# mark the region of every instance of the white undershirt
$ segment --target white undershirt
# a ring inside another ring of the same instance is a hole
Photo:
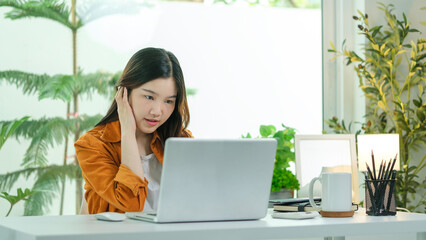
[[[144,176],[149,182],[147,190],[147,195],[145,201],[143,212],[156,213],[157,210],[161,178],[162,166],[161,164],[153,153],[146,156],[141,156],[141,159],[144,171]]]

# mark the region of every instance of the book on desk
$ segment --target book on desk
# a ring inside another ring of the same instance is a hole
[[[271,201],[269,202],[273,204],[273,211],[294,212],[301,212],[320,211],[313,208],[309,202],[309,198],[296,198],[294,199],[270,200]],[[352,204],[352,208],[355,212],[359,209],[357,204]],[[315,203],[319,205],[321,202],[321,198],[314,198]]]

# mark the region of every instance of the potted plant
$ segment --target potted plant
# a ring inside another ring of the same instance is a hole
[[[261,138],[275,138],[277,141],[277,148],[276,152],[273,176],[271,188],[271,199],[286,198],[294,197],[293,196],[294,189],[298,190],[300,186],[298,181],[294,174],[288,169],[290,165],[289,163],[295,161],[294,142],[295,129],[286,126],[282,124],[283,129],[278,131],[275,126],[271,125],[261,125],[259,130]],[[250,138],[252,137],[249,132],[246,136],[241,136],[244,138]],[[286,192],[291,194],[277,195],[277,192],[286,193]]]
[[[425,91],[426,79],[425,75],[426,65],[425,61],[426,55],[426,39],[418,37],[415,41],[407,42],[407,36],[420,32],[411,27],[404,13],[402,19],[398,19],[392,12],[394,6],[390,4],[386,6],[380,2],[379,7],[383,12],[386,18],[386,26],[376,26],[370,27],[368,21],[368,15],[358,11],[359,15],[352,18],[358,22],[358,32],[368,40],[362,55],[347,49],[343,43],[341,52],[337,50],[332,43],[329,52],[337,53],[335,57],[344,57],[347,61],[347,65],[352,65],[358,75],[360,86],[367,100],[365,120],[361,127],[364,134],[375,133],[397,133],[400,137],[400,170],[397,176],[397,201],[398,207],[402,207],[417,211],[424,211],[426,192],[414,202],[416,191],[426,188],[426,179],[418,179],[426,165],[426,154],[425,150],[426,140],[426,110]],[[341,124],[336,117],[326,121],[335,132],[349,132],[342,120]]]

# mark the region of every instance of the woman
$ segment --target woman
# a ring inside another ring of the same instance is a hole
[[[75,144],[76,153],[82,170],[82,174],[85,181],[85,199],[88,204],[88,210],[90,214],[109,211],[113,212],[156,211],[158,201],[159,188],[165,140],[170,137],[192,137],[190,132],[186,128],[189,122],[189,113],[183,74],[177,58],[170,52],[156,48],[145,48],[134,54],[127,64],[117,85],[117,92],[114,100],[106,115],[94,128],[83,135]]]

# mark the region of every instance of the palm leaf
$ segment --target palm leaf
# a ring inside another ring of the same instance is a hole
[[[37,139],[32,139],[31,143],[24,156],[21,166],[29,167],[46,166],[48,162],[47,157],[46,158],[48,151],[48,144],[44,141]]]
[[[5,124],[1,122],[0,123],[0,150],[4,144],[9,137],[14,133],[19,126],[29,118],[29,116],[25,116],[19,120]]]
[[[103,116],[99,114],[93,116],[83,115],[77,120],[79,122],[80,126],[80,130],[83,132],[85,132],[91,129],[101,120]]]
[[[20,71],[8,70],[10,71],[0,71],[0,82],[5,81],[9,83],[10,84],[14,85],[18,88],[22,88],[24,94],[32,94],[40,91],[40,90],[46,83],[46,82],[53,77],[51,77],[45,74],[41,75],[34,74]]]
[[[44,166],[48,163],[46,157],[49,146],[53,147],[57,144],[62,144],[62,141],[68,136],[69,132],[73,127],[72,122],[74,121],[71,119],[65,119],[57,117],[55,118],[51,118],[42,125],[37,129],[25,154],[23,161],[21,165],[29,167],[30,166]]]
[[[46,98],[53,99],[57,99],[61,100],[65,102],[68,102],[72,100],[74,96],[75,82],[72,75],[56,75],[55,76],[49,79],[40,90],[39,96],[39,100],[46,99]]]
[[[74,179],[76,176],[76,170],[81,171],[79,167],[75,165],[51,165],[44,167],[37,167],[24,169],[0,175],[0,191],[9,191],[20,177],[27,179],[31,177],[36,177],[36,181],[32,190],[37,192],[29,198],[29,201],[25,205],[25,215],[40,215],[47,210],[56,194],[60,189],[60,184],[63,179]]]
[[[34,17],[44,18],[52,20],[57,22],[71,29],[77,29],[82,26],[81,22],[77,22],[77,26],[73,26],[71,22],[69,21],[70,17],[70,8],[66,5],[64,1],[52,0],[41,0],[37,1],[29,0],[0,0],[0,7],[3,6],[11,7],[14,9],[4,15],[5,17],[13,20]]]
[[[80,167],[73,165],[51,165],[44,167],[31,167],[0,175],[0,191],[9,191],[20,177],[22,177],[28,180],[30,176],[37,176],[49,170],[49,169],[53,169],[55,175],[60,175],[63,179],[66,177],[72,180],[75,176],[75,171]]]
[[[40,168],[36,182],[34,184],[32,189],[37,192],[29,197],[28,201],[26,202],[24,211],[24,215],[42,215],[49,210],[49,208],[53,200],[57,195],[61,188],[60,184],[64,178],[73,179],[76,177],[75,172],[80,168],[75,165],[67,165],[63,166],[54,165],[44,168]]]
[[[49,147],[53,147],[57,144],[61,144],[64,139],[69,136],[69,131],[73,131],[75,127],[75,119],[65,119],[57,117],[54,118],[44,118],[37,120],[26,121],[19,126],[13,134],[16,138],[21,137],[31,139],[31,143],[26,151],[23,161],[21,165],[28,167],[37,167],[44,166],[48,163],[46,157]],[[1,124],[10,124],[7,120],[0,123]]]
[[[55,139],[58,144],[62,143],[62,139],[67,135],[67,131],[72,131],[74,123],[73,119],[66,119],[58,117],[48,118],[44,117],[38,120],[29,120],[21,124],[16,130],[13,134],[16,138],[20,137],[27,138],[36,138],[36,137],[40,138],[40,135],[45,136],[44,138],[48,138],[49,142],[53,142]],[[3,123],[7,124],[11,121],[0,121],[0,124]]]
[[[48,212],[53,200],[57,196],[56,191],[55,191],[48,189],[42,189],[44,190],[37,189],[37,192],[29,197],[25,203],[24,208],[24,216],[39,216],[43,215],[47,212]]]
[[[58,117],[50,118],[43,118],[39,120],[28,120],[15,129],[12,135],[17,138],[21,137],[32,140],[26,152],[23,161],[21,165],[27,167],[36,167],[45,166],[48,161],[46,157],[49,147],[53,147],[56,145],[62,144],[63,140],[68,137],[70,132],[75,132],[76,123],[78,123],[82,132],[92,129],[99,121],[103,116],[99,114],[94,116],[82,115],[75,119],[66,119]],[[0,125],[9,125],[14,121],[0,121]]]
[[[74,132],[75,130],[76,123],[80,124],[80,130],[84,132],[91,129],[99,122],[103,115],[98,114],[93,116],[86,115],[82,115],[75,119],[66,119],[58,117],[52,118],[43,118],[39,120],[29,120],[23,123],[11,134],[17,138],[21,137],[32,140],[25,154],[21,165],[27,167],[40,167],[45,166],[48,162],[47,157],[48,149],[57,145],[62,144],[63,140],[68,137],[70,132]],[[0,125],[8,125],[12,123],[12,121],[0,121]]]
[[[105,72],[99,71],[98,72],[89,74],[82,74],[81,72],[76,76],[74,80],[76,84],[75,85],[76,87],[75,92],[82,95],[86,95],[89,97],[95,92],[99,94],[104,96],[109,97],[115,93],[114,87],[116,83],[121,75],[121,72],[113,74]]]
[[[121,73],[113,74],[105,72],[100,72],[89,74],[84,75],[80,72],[77,76],[67,75],[56,75],[50,78],[45,82],[44,86],[40,89],[39,100],[47,98],[52,99],[58,99],[63,101],[68,102],[72,100],[75,94],[81,95],[86,94],[89,98],[94,92],[108,97],[114,94],[114,86],[118,79]]]
[[[26,169],[18,170],[10,173],[2,174],[0,176],[0,191],[10,191],[10,190],[19,178],[19,177],[23,177],[26,179],[35,172],[38,171],[39,168],[28,168]]]

